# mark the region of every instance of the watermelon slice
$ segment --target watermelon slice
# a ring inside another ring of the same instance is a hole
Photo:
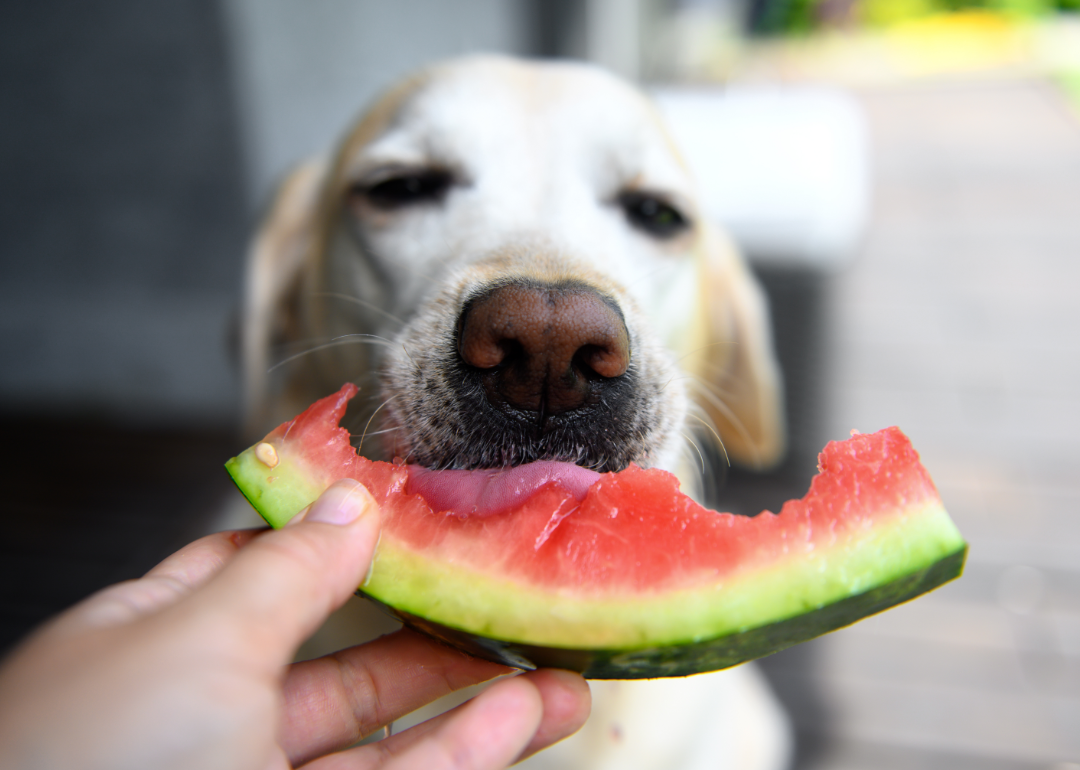
[[[542,462],[505,470],[435,472],[399,463],[373,462],[357,455],[339,422],[356,388],[348,384],[227,463],[227,469],[245,496],[272,526],[280,527],[336,480],[347,476],[361,481],[381,503],[385,525],[372,570],[360,590],[412,626],[477,655],[522,668],[557,667],[579,671],[592,678],[646,678],[684,675],[721,669],[768,654],[835,629],[929,591],[961,573],[967,549],[909,441],[896,427],[828,444],[819,457],[820,470],[805,498],[787,502],[780,512],[747,517],[707,510],[679,492],[677,479],[669,473],[632,466],[619,473],[600,474],[564,463]]]

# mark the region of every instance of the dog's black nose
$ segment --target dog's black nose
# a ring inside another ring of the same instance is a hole
[[[548,284],[536,282],[517,282],[495,288],[470,301],[460,319],[459,353],[466,364],[481,370],[488,400],[522,410],[554,415],[582,407],[597,397],[593,383],[618,377],[626,372],[630,361],[630,344],[626,324],[616,304],[590,287],[579,284]]]

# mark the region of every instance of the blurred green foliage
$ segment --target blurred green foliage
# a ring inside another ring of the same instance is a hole
[[[1023,20],[1036,18],[1058,12],[1080,12],[1080,0],[752,0],[748,25],[751,33],[759,35],[802,35],[824,28],[839,26],[865,26],[875,28],[887,27],[903,22],[951,12],[980,10],[996,12],[1008,17]]]

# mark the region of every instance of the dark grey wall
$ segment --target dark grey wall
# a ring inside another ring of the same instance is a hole
[[[137,420],[218,422],[232,419],[236,393],[225,347],[228,320],[238,289],[246,218],[238,127],[221,15],[214,0],[112,0],[101,2],[9,0],[0,7],[0,284],[0,404],[5,412],[62,411],[98,412]]]

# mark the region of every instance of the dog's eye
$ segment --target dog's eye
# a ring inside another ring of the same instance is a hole
[[[379,208],[389,210],[418,204],[442,201],[454,181],[449,172],[437,170],[424,170],[405,173],[389,178],[367,187],[360,187],[356,192],[364,197],[373,205]]]
[[[618,201],[631,224],[658,238],[672,238],[686,231],[691,226],[686,217],[672,205],[653,195],[637,192],[628,192],[620,195]]]

